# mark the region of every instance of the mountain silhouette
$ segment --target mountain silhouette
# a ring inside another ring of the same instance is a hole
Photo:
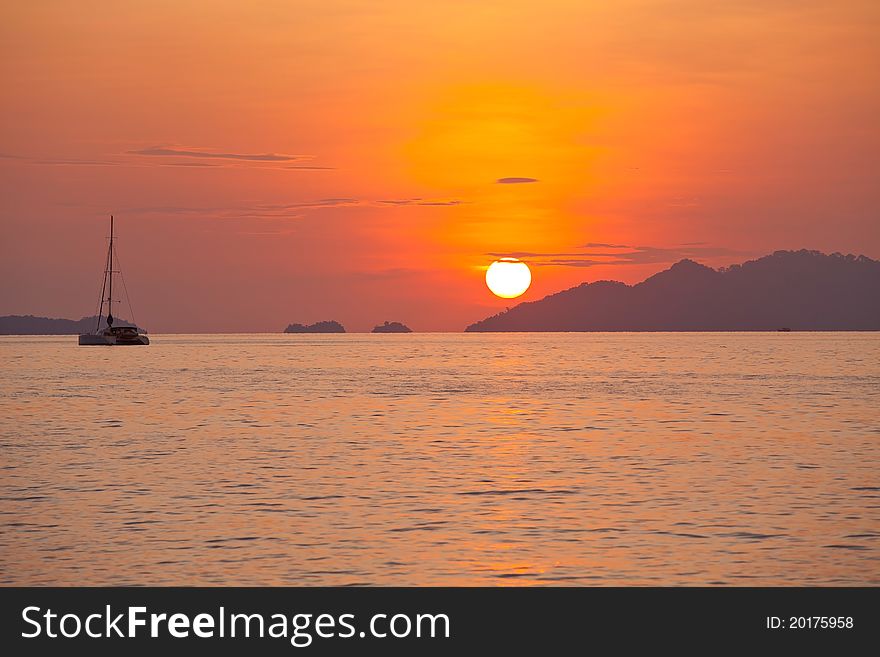
[[[59,318],[51,318],[28,315],[11,315],[0,317],[0,335],[75,335],[92,332],[96,329],[97,316],[85,317],[78,320],[74,320]],[[114,318],[114,326],[118,327],[135,325],[119,318]],[[107,328],[106,317],[102,317],[100,329]]]
[[[331,320],[329,321],[320,321],[310,325],[305,325],[296,323],[288,325],[284,332],[287,333],[345,333],[345,327],[336,321]]]
[[[688,259],[683,260],[635,285],[612,281],[585,283],[534,302],[526,302],[468,326],[465,331],[756,331],[788,328],[795,330],[880,330],[880,262],[863,256],[825,254],[815,251],[779,251],[759,259],[716,270]]]

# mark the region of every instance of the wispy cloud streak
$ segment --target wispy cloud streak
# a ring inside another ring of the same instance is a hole
[[[692,243],[669,247],[639,246],[599,243],[588,243],[569,252],[494,252],[485,254],[492,258],[512,257],[527,261],[532,266],[589,267],[603,265],[638,265],[671,263],[685,258],[696,259],[707,259],[737,255],[745,255],[741,252],[721,247],[708,246],[703,243]]]
[[[225,152],[215,152],[207,150],[166,148],[162,146],[144,149],[127,151],[127,154],[136,155],[162,157],[174,157],[220,159],[260,162],[287,162],[312,159],[310,156],[303,156],[269,153],[256,154]]]
[[[284,203],[264,203],[244,204],[222,207],[161,205],[129,208],[128,212],[135,214],[162,215],[176,215],[222,219],[300,219],[316,211],[344,208],[409,207],[419,206],[424,207],[454,207],[467,202],[460,199],[427,199],[421,198],[399,199],[360,199],[348,197],[334,197],[307,201]]]

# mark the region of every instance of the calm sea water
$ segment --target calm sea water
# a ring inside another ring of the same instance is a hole
[[[508,334],[155,336],[149,348],[77,348],[75,337],[5,337],[0,340],[0,443],[0,584],[297,584],[448,585],[575,584],[880,585],[880,333],[720,334]]]

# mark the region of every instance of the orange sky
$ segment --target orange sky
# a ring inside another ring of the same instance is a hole
[[[119,250],[137,321],[152,331],[280,331],[287,323],[337,319],[351,330],[365,330],[385,320],[402,320],[416,330],[457,330],[512,303],[491,296],[482,280],[493,254],[519,254],[533,266],[533,284],[524,301],[585,281],[609,278],[635,282],[687,255],[713,266],[736,262],[783,248],[811,248],[880,257],[880,127],[880,4],[872,0],[590,1],[245,1],[91,2],[6,2],[0,12],[0,70],[4,82],[0,116],[0,313],[79,317],[95,311],[109,213],[118,216]]]

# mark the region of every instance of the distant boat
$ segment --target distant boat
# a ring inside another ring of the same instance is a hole
[[[792,329],[788,327],[782,327],[777,329],[777,332],[791,332]]]
[[[114,247],[114,219],[111,215],[110,228],[110,238],[100,300],[100,306],[94,332],[79,335],[78,344],[82,346],[146,345],[150,343],[145,331],[135,326],[113,326],[114,318],[112,314],[113,294],[113,286],[114,274],[122,272],[113,269]],[[104,310],[105,302],[107,307],[106,318],[106,327],[102,329],[101,321],[104,316]],[[127,294],[123,278],[123,290],[127,298]]]

